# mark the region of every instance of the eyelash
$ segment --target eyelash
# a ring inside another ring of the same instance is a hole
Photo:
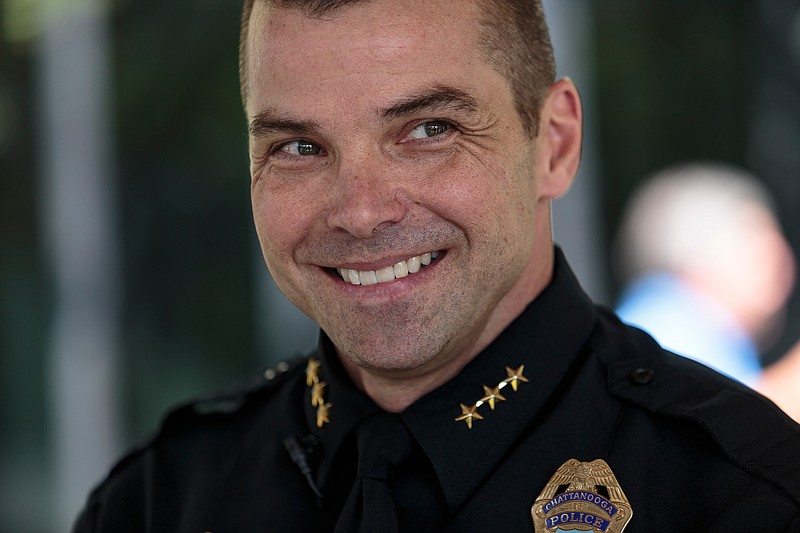
[[[435,143],[447,138],[458,129],[452,122],[440,119],[434,119],[418,123],[409,129],[399,144],[404,144],[410,141],[417,141],[424,144]],[[322,156],[327,155],[327,151],[320,145],[312,141],[305,139],[295,139],[277,144],[270,150],[269,155],[296,159],[303,159],[309,157]],[[426,137],[410,137],[413,132],[419,128],[426,127],[433,127],[436,126],[445,128],[440,133]],[[319,153],[308,154],[290,153],[286,150],[293,144],[297,144],[299,149],[301,145],[309,145],[319,151]]]
[[[457,128],[453,123],[442,119],[436,119],[432,120],[428,120],[414,125],[408,132],[401,143],[408,142],[407,140],[413,132],[419,128],[425,127],[440,126],[445,128],[441,133],[427,137],[410,137],[411,140],[419,141],[425,143],[431,142],[432,143],[449,137]]]
[[[304,157],[325,155],[327,153],[325,149],[315,142],[304,139],[297,139],[280,143],[271,150],[271,155],[276,155],[280,153],[287,157],[303,158]],[[298,144],[298,153],[301,145],[309,145],[317,150],[321,153],[310,154],[292,153],[287,152],[288,147],[294,144]]]

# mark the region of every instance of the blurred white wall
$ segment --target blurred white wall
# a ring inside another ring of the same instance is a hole
[[[44,246],[56,296],[47,365],[48,399],[51,410],[53,464],[56,513],[52,517],[54,530],[62,530],[74,520],[91,487],[98,482],[120,451],[120,389],[117,378],[120,295],[119,251],[110,106],[109,41],[106,13],[101,0],[85,0],[71,4],[63,2],[42,3],[37,75],[41,164],[40,204]]]
[[[583,287],[595,301],[608,304],[610,300],[607,278],[608,251],[603,248],[604,243],[600,191],[600,165],[595,133],[593,66],[591,60],[591,48],[593,44],[593,34],[591,30],[593,3],[589,0],[544,0],[543,4],[550,28],[558,69],[558,75],[571,78],[576,84],[580,92],[584,109],[584,137],[582,163],[572,188],[564,197],[555,202],[553,211],[554,231],[556,242],[561,245]]]

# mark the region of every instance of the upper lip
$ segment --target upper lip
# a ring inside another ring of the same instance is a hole
[[[441,250],[434,248],[434,249],[395,255],[372,261],[348,262],[344,262],[331,265],[330,268],[342,268],[360,271],[373,271],[393,266],[398,263],[405,261],[416,256],[420,256],[426,253],[441,252]]]

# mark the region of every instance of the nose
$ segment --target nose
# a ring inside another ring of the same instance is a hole
[[[398,223],[404,218],[407,209],[400,195],[398,185],[391,177],[391,171],[378,163],[375,158],[362,157],[357,160],[341,161],[331,189],[332,206],[328,218],[329,228],[342,229],[359,238],[367,238],[383,223]]]

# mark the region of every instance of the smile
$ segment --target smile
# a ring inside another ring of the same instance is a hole
[[[361,285],[366,286],[389,282],[415,274],[428,265],[439,256],[439,252],[435,251],[412,257],[396,264],[378,270],[370,271],[362,271],[344,268],[337,268],[336,270],[344,281],[348,282],[354,285]]]

